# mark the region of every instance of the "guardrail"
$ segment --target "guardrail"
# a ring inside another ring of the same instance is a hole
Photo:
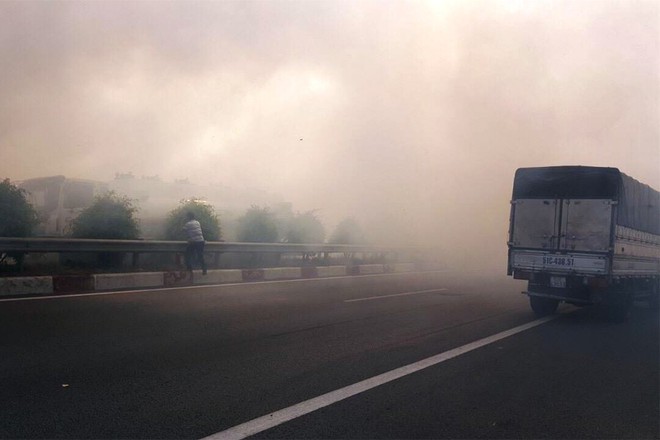
[[[184,253],[187,243],[183,241],[131,240],[49,238],[22,238],[0,237],[0,254],[12,252],[25,254],[30,253],[129,253],[133,254],[133,265],[137,266],[139,254],[154,253]],[[224,253],[281,254],[299,254],[305,259],[311,254],[322,254],[327,259],[330,254],[344,254],[349,263],[354,254],[387,256],[396,261],[403,253],[412,257],[423,252],[421,248],[359,245],[317,244],[261,243],[227,242],[205,242],[205,253],[214,254],[217,268],[219,256]]]

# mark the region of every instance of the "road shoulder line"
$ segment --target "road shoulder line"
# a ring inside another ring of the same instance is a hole
[[[284,280],[272,280],[245,282],[225,283],[209,284],[189,285],[174,287],[158,287],[146,289],[136,289],[105,291],[98,292],[92,291],[91,292],[33,296],[4,298],[0,298],[0,302],[29,301],[61,299],[81,297],[87,297],[102,296],[122,294],[132,294],[162,292],[180,290],[190,290],[209,289],[221,287],[231,287],[253,285],[299,283],[333,280],[371,278],[394,277],[418,274],[441,273],[449,272],[445,270],[424,270],[426,271],[403,272],[360,275],[332,276],[326,277],[304,278]]]

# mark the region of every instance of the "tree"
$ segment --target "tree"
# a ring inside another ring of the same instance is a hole
[[[185,215],[189,212],[192,212],[200,223],[205,240],[210,241],[217,241],[221,239],[222,233],[219,219],[213,207],[205,201],[197,198],[185,199],[180,201],[179,206],[172,210],[168,215],[165,225],[165,238],[168,240],[185,240],[187,237],[182,229],[187,220]]]
[[[115,192],[111,191],[96,197],[92,205],[82,211],[80,215],[72,222],[72,237],[79,238],[114,239],[138,239],[139,231],[138,221],[135,217],[138,208],[133,205],[133,201],[125,196],[119,196]]]
[[[359,224],[352,218],[346,218],[337,225],[330,238],[329,243],[334,244],[364,244],[366,241],[363,231]]]
[[[5,237],[27,237],[31,235],[34,228],[38,222],[38,215],[36,211],[28,201],[26,191],[10,183],[10,179],[5,179],[0,184],[0,236]]]
[[[26,191],[10,183],[10,179],[4,179],[0,184],[0,237],[27,237],[31,236],[34,228],[38,222],[38,215],[36,211],[28,201]],[[24,254],[19,252],[14,252],[4,253],[0,252],[0,266],[4,267],[7,262],[11,261],[15,263],[17,268],[22,268]]]
[[[278,230],[275,217],[271,211],[266,207],[263,208],[253,205],[243,216],[238,219],[238,240],[242,242],[253,242],[272,243],[278,241]]]
[[[316,215],[314,211],[308,211],[301,214],[299,213],[295,215],[289,220],[284,238],[287,243],[323,243],[325,239],[325,230],[323,225]]]

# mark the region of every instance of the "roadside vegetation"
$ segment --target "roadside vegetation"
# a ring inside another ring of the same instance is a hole
[[[136,214],[138,209],[129,197],[121,196],[111,191],[96,197],[92,205],[85,209],[81,213],[71,224],[71,236],[75,238],[96,239],[122,239],[127,240],[139,238],[139,224]],[[103,268],[117,268],[121,266],[125,255],[121,253],[102,252],[96,255],[96,264],[90,261],[84,256],[77,258],[73,256],[70,264],[77,265],[97,265]]]
[[[5,237],[28,237],[32,235],[34,229],[38,223],[38,216],[37,212],[28,201],[26,191],[12,184],[9,179],[4,179],[0,184],[0,236]]]
[[[359,223],[353,218],[350,217],[343,220],[338,224],[328,240],[328,243],[333,244],[366,244],[367,242],[365,235]]]
[[[279,235],[276,218],[272,211],[267,207],[253,206],[247,210],[245,214],[238,219],[238,242],[249,242],[272,243],[278,242]]]
[[[9,179],[4,179],[0,184],[0,237],[31,237],[39,219],[37,212],[28,201],[26,192],[11,183]],[[0,271],[11,271],[21,268],[24,260],[24,255],[20,253],[4,253],[0,252]]]
[[[329,236],[316,210],[301,212],[293,211],[291,203],[282,203],[271,206],[252,206],[239,216],[229,211],[224,214],[222,226],[215,207],[201,198],[193,197],[181,200],[167,215],[161,224],[161,230],[155,237],[167,240],[186,240],[182,229],[187,212],[192,212],[201,224],[206,241],[222,241],[227,230],[231,241],[255,243],[281,243],[304,244],[327,243],[336,244],[362,244],[366,242],[362,229],[356,220],[349,218],[343,219]],[[141,232],[137,201],[111,191],[96,197],[90,206],[84,209],[67,227],[71,238],[127,240],[139,239]],[[27,192],[6,179],[0,183],[0,237],[30,237],[38,230],[39,220],[38,211],[30,204]],[[40,267],[39,261],[49,262],[51,269],[61,266],[64,271],[76,271],[92,269],[117,269],[128,263],[124,254],[104,252],[97,254],[68,253],[47,257],[32,253],[26,263],[28,267]],[[265,257],[253,255],[223,255],[223,264],[235,267],[281,264],[281,255],[276,253]],[[174,258],[170,255],[145,254],[139,259],[141,268],[149,270],[165,267],[174,269],[180,266],[179,258]],[[0,254],[0,271],[14,271],[22,267],[24,257],[21,253],[11,254]]]
[[[119,195],[114,192],[110,191],[95,198],[91,206],[83,210],[77,218],[73,220],[71,227],[71,236],[75,238],[104,239],[137,239],[139,235],[139,224],[136,214],[138,210],[131,199]]]
[[[323,225],[316,215],[314,210],[302,213],[297,213],[290,218],[286,227],[283,241],[290,243],[323,243],[325,240],[325,229]]]
[[[183,226],[186,222],[186,214],[191,211],[200,223],[206,241],[219,241],[222,237],[222,231],[219,218],[213,206],[201,199],[195,198],[181,200],[176,208],[170,211],[165,222],[165,234],[164,238],[167,240],[187,240],[183,230]]]

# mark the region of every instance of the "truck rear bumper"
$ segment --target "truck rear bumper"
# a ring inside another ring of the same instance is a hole
[[[590,299],[568,296],[564,294],[559,294],[547,293],[528,291],[521,292],[528,296],[541,297],[543,298],[554,299],[574,304],[582,304],[586,305],[593,304],[593,301]]]
[[[535,280],[528,281],[528,288],[525,293],[530,296],[556,299],[570,303],[579,304],[591,304],[597,302],[601,299],[601,289],[592,287],[584,283],[582,277],[554,277],[546,275],[544,276],[537,276]],[[552,283],[552,278],[559,278],[563,283],[559,286]]]

